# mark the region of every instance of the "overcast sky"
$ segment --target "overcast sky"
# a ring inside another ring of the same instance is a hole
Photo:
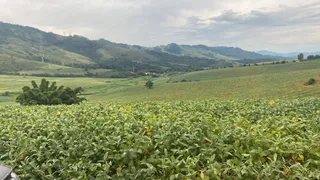
[[[213,46],[237,46],[249,50],[269,50],[282,52],[303,51],[320,51],[320,0],[0,0],[0,21],[36,27],[42,30],[49,31],[64,35],[75,34],[82,35],[92,39],[104,38],[110,41],[147,46],[163,45],[173,42],[181,44],[203,44]]]

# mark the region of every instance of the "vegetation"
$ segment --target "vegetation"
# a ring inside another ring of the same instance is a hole
[[[10,92],[8,91],[5,92],[0,95],[3,96],[9,96],[10,94]]]
[[[73,89],[72,89],[68,87],[66,88],[63,86],[58,87],[54,81],[51,85],[49,81],[42,79],[41,84],[38,86],[35,81],[31,81],[32,87],[32,88],[25,86],[22,88],[23,92],[17,97],[16,101],[22,105],[54,105],[65,104],[67,105],[78,104],[85,100],[85,98],[81,98],[77,96],[81,93],[82,88],[80,87]]]
[[[287,99],[307,97],[320,97],[320,84],[317,83],[312,86],[305,86],[306,81],[312,77],[315,79],[319,78],[320,61],[304,61],[301,62],[260,66],[240,67],[192,72],[183,74],[175,74],[151,79],[158,87],[150,91],[144,87],[146,81],[150,80],[150,77],[146,76],[135,78],[119,78],[115,79],[103,78],[87,78],[83,77],[73,78],[45,78],[50,81],[55,81],[59,84],[67,84],[70,88],[75,88],[81,85],[85,91],[82,96],[86,98],[90,102],[103,101],[123,102],[160,101],[192,100],[199,99],[215,99],[219,100],[242,99],[251,99],[266,98],[275,99],[282,98]],[[0,94],[10,91],[10,97],[0,96],[0,104],[11,104],[15,102],[15,97],[22,87],[27,84],[32,80],[41,81],[42,77],[18,76],[14,76],[0,75]],[[184,79],[190,83],[177,83]]]
[[[315,60],[320,59],[320,55],[309,55],[307,58],[307,60]]]
[[[306,84],[304,85],[314,85],[316,82],[317,81],[313,78],[310,78]]]
[[[227,102],[203,101],[165,103],[104,104],[98,105],[59,106],[49,107],[42,106],[26,107],[18,107],[12,106],[0,107],[0,138],[0,152],[5,152],[0,155],[0,162],[13,167],[15,172],[23,179],[145,179],[149,178],[160,179],[302,179],[320,179],[320,173],[318,160],[320,159],[318,143],[320,139],[319,113],[320,99],[306,99],[290,101],[233,101]]]
[[[154,83],[150,80],[148,80],[145,85],[145,87],[148,87],[146,88],[151,89],[153,87]]]
[[[304,54],[302,53],[300,53],[297,57],[299,61],[302,61],[304,58]]]
[[[77,68],[83,69],[83,71],[91,69],[111,69],[119,71],[131,71],[135,67],[135,73],[153,72],[160,73],[176,71],[181,72],[193,71],[205,67],[217,68],[227,66],[231,66],[231,63],[216,58],[196,57],[183,57],[167,53],[159,52],[152,48],[146,48],[138,46],[132,46],[124,44],[119,44],[104,40],[93,41],[80,36],[62,36],[51,33],[46,33],[33,28],[3,23],[0,22],[0,46],[3,51],[0,51],[0,65],[3,60],[5,65],[0,67],[0,73],[9,72],[27,71],[38,70],[42,70],[42,67],[47,67],[48,63],[64,67]],[[176,45],[173,50],[180,46]],[[44,59],[44,63],[42,63],[42,56]],[[42,48],[39,47],[42,43]],[[26,66],[24,64],[31,64]],[[25,68],[30,67],[31,69]]]
[[[244,60],[250,60],[252,64],[253,63],[263,61],[268,61],[284,59],[282,57],[272,56],[265,56],[257,53],[246,51],[240,48],[226,47],[210,47],[203,45],[197,45],[193,46],[185,45],[180,45],[173,43],[170,44],[166,46],[159,46],[153,49],[155,50],[155,51],[168,53],[170,54],[182,56],[186,56],[204,58],[214,59],[227,60],[233,61],[234,60],[239,60],[244,62],[241,63],[248,63],[248,61],[243,61]]]

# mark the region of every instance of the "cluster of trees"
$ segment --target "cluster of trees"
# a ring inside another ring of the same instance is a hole
[[[319,54],[317,55],[311,55],[307,56],[307,60],[313,60],[320,59],[320,55]],[[305,54],[301,53],[297,56],[298,60],[302,61],[303,59],[304,61],[304,55]]]
[[[313,60],[320,59],[320,55],[309,55],[307,58],[307,60]]]
[[[22,105],[55,105],[64,104],[69,105],[74,104],[78,104],[87,99],[80,97],[77,95],[81,94],[82,88],[80,87],[73,89],[66,87],[62,86],[58,87],[55,82],[51,83],[43,78],[40,85],[39,85],[34,81],[31,82],[32,86],[32,88],[28,87],[30,86],[25,86],[21,89],[24,91],[16,98],[16,102],[20,103]]]
[[[0,95],[1,96],[9,96],[11,94],[9,93],[11,92],[7,91],[1,94]]]

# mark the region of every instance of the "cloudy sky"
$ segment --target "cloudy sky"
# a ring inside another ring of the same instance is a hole
[[[282,52],[303,51],[320,51],[320,0],[0,0],[0,21],[36,27],[46,31],[51,31],[63,35],[76,34],[85,36],[91,39],[104,38],[116,42],[135,44],[146,46],[153,46],[167,44],[173,42],[181,44],[203,44],[213,46],[237,46],[249,50],[269,50]]]

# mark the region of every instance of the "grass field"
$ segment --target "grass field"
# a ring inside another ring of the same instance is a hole
[[[262,98],[275,99],[287,99],[309,97],[318,97],[320,94],[320,84],[316,83],[315,85],[309,86],[304,85],[310,78],[314,78],[320,82],[320,61],[309,61],[305,62],[274,65],[232,68],[213,70],[193,72],[172,77],[162,77],[153,80],[155,84],[153,89],[145,89],[144,84],[148,77],[133,79],[115,79],[73,78],[47,78],[51,81],[56,81],[60,84],[72,87],[82,86],[85,90],[85,96],[90,102],[101,101],[126,102],[133,101],[171,101],[180,100],[213,99],[219,100],[242,99],[258,99]],[[0,94],[7,91],[12,92],[19,92],[24,85],[28,85],[31,80],[35,80],[40,81],[41,78],[32,77],[10,76],[0,76]],[[15,94],[9,97],[0,97],[2,104],[13,102]],[[184,79],[193,82],[186,82],[172,83],[175,81],[180,81]]]

